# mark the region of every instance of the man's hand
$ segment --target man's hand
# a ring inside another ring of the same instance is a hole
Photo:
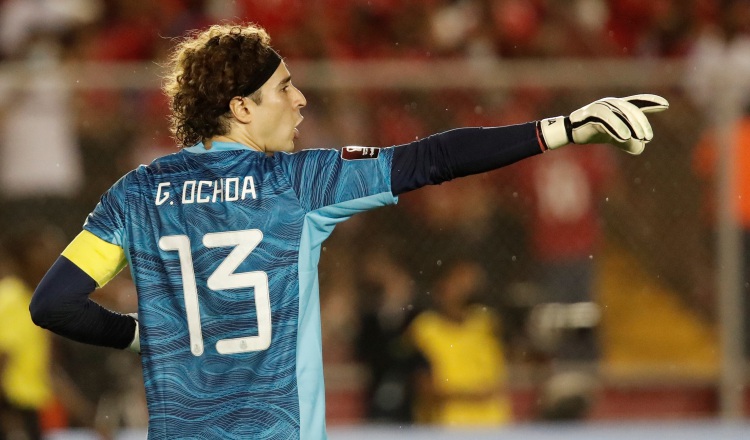
[[[650,124],[645,114],[663,111],[669,107],[668,101],[660,96],[649,94],[642,94],[621,98],[605,98],[598,100],[575,111],[568,116],[560,116],[539,121],[539,127],[544,141],[548,149],[554,149],[572,143],[579,144],[602,143],[609,143],[630,154],[637,155],[643,152],[646,143],[652,140],[653,132]]]

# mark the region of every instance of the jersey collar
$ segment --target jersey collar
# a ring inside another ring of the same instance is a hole
[[[206,150],[204,145],[201,141],[195,145],[191,147],[185,148],[183,150],[193,153],[199,154],[206,153],[226,151],[239,150],[243,150],[258,151],[240,143],[230,142],[219,142],[213,141],[211,150]]]

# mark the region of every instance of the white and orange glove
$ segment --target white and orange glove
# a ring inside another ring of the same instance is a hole
[[[572,143],[577,144],[608,143],[632,155],[642,154],[646,144],[653,139],[653,132],[648,119],[645,114],[663,111],[669,107],[668,101],[660,96],[651,94],[640,94],[623,98],[606,98],[600,99],[573,112],[568,116],[561,116],[540,120],[539,125],[545,146],[551,150]]]

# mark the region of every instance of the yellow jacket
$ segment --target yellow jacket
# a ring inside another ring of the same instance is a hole
[[[414,343],[429,362],[433,387],[436,393],[447,397],[440,402],[419,401],[417,413],[422,422],[456,426],[489,425],[501,425],[511,421],[511,404],[505,392],[507,374],[502,343],[497,333],[498,319],[492,311],[483,307],[473,307],[465,320],[459,323],[449,320],[435,312],[424,312],[414,320],[409,330]],[[451,400],[450,395],[471,395],[475,393],[484,397],[473,399],[457,397]]]
[[[39,409],[49,402],[52,397],[49,369],[50,363],[50,342],[45,330],[35,325],[31,320],[29,309],[32,293],[31,289],[19,279],[15,277],[0,278],[0,357],[5,358],[5,367],[1,368],[0,387],[8,402],[18,407],[30,409]]]

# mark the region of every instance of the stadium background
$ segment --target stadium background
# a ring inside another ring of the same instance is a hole
[[[597,98],[647,92],[663,95],[672,103],[669,111],[651,118],[656,136],[643,155],[634,158],[599,146],[581,147],[566,155],[583,169],[555,175],[580,183],[579,171],[597,178],[569,190],[570,203],[580,202],[580,191],[591,192],[588,227],[573,234],[591,238],[587,254],[592,263],[591,279],[601,319],[595,329],[601,344],[600,359],[567,366],[567,370],[596,372],[594,381],[570,381],[563,386],[582,393],[590,407],[583,420],[614,427],[607,435],[625,432],[643,421],[681,421],[684,432],[696,421],[741,421],[748,412],[743,337],[743,217],[732,215],[743,202],[740,183],[750,164],[733,145],[750,146],[750,139],[735,137],[732,128],[750,104],[750,2],[739,0],[526,0],[327,0],[219,1],[162,0],[141,3],[126,0],[0,1],[0,125],[0,222],[6,234],[34,222],[54,222],[65,242],[74,235],[100,195],[125,171],[175,149],[168,132],[166,105],[159,91],[161,62],[176,36],[221,20],[251,20],[266,27],[308,101],[298,147],[389,146],[459,126],[504,125],[565,114]],[[373,306],[367,268],[383,259],[393,260],[413,277],[413,307],[429,306],[432,289],[444,263],[470,255],[483,263],[489,282],[480,299],[500,312],[516,429],[540,420],[551,379],[562,363],[549,345],[568,334],[539,315],[540,260],[534,250],[536,233],[534,184],[523,179],[529,169],[550,158],[537,157],[512,167],[404,195],[399,205],[359,216],[339,226],[325,246],[321,264],[321,291],[329,423],[334,433],[339,426],[371,426],[366,414],[367,366],[357,360],[356,338],[363,314]],[[58,390],[58,403],[45,410],[45,426],[63,436],[66,429],[142,430],[144,405],[138,360],[129,354],[76,345],[55,338],[52,375],[65,376],[81,401],[71,404],[65,391]],[[136,296],[125,272],[96,295],[99,300],[120,311],[133,311]],[[701,139],[714,128],[718,152],[713,159]],[[557,257],[566,258],[566,247],[557,244]],[[727,438],[738,438],[740,430],[727,432]],[[723,425],[708,425],[718,434]]]

